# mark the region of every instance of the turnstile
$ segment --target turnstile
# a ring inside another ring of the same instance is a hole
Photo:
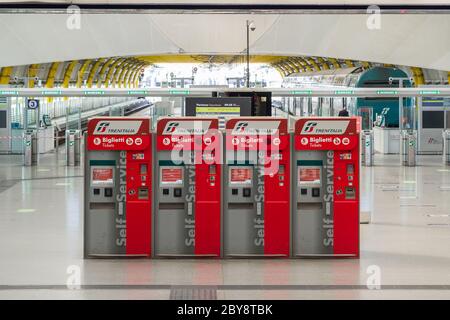
[[[364,166],[372,166],[373,164],[374,148],[374,138],[373,131],[371,130],[364,130],[361,135],[361,157],[362,161],[361,161]]]
[[[401,132],[400,156],[401,161],[401,165],[406,166],[416,166],[417,142],[417,130],[405,130]]]
[[[24,166],[29,166],[38,165],[39,163],[39,153],[38,148],[37,131],[35,130],[26,130],[23,135],[24,147],[23,160],[24,158]]]
[[[448,129],[443,131],[443,161],[444,165],[450,165],[450,130]]]
[[[66,130],[66,165],[69,166],[78,166],[80,165],[81,155],[81,130]]]

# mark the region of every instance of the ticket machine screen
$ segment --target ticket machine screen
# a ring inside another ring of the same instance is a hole
[[[161,180],[161,185],[182,185],[183,183],[183,168],[161,168],[161,177],[160,182]]]
[[[308,184],[308,185],[312,184],[316,184],[320,185],[321,183],[321,168],[319,167],[299,167],[298,170],[298,179],[299,179],[298,183],[299,185],[303,185]]]
[[[109,185],[113,184],[113,168],[92,168],[92,185]]]
[[[252,183],[252,169],[250,168],[231,168],[230,171],[230,184],[251,185]]]

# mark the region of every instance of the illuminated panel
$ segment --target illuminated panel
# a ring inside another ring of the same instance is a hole
[[[231,168],[230,171],[230,177],[229,175],[230,184],[238,184],[251,185],[252,183],[252,169],[250,168]]]
[[[183,183],[183,168],[161,168],[161,178],[160,180],[162,185],[182,185]]]
[[[95,185],[109,185],[113,184],[113,168],[93,168],[92,171],[92,184]]]
[[[321,168],[317,167],[299,167],[298,170],[298,183],[299,185],[310,184],[315,184],[320,185],[321,183]]]

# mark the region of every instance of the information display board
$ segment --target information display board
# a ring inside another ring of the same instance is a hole
[[[186,97],[186,116],[251,116],[251,98],[245,97]]]

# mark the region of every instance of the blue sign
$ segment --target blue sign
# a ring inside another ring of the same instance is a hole
[[[28,99],[27,101],[27,105],[28,109],[32,109],[33,110],[38,108],[39,106],[39,100],[35,99]]]

